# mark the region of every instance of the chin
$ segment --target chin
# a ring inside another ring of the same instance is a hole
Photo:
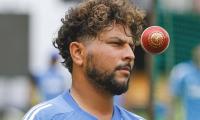
[[[128,88],[128,85],[124,85],[126,86],[117,86],[119,87],[115,88],[114,92],[113,90],[112,93],[114,95],[120,95],[126,92],[127,92]]]
[[[115,79],[115,85],[114,85],[111,87],[110,88],[112,94],[115,95],[120,95],[124,93],[128,90],[128,85],[129,87],[128,83],[129,85],[129,79],[128,78],[124,78],[122,79]]]
[[[116,78],[116,82],[119,84],[124,85],[124,84],[128,84],[129,78],[127,77],[123,77],[121,78]]]

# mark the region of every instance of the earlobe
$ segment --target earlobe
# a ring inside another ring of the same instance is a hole
[[[78,42],[72,42],[70,45],[69,50],[70,48],[70,52],[73,62],[79,66],[81,66],[83,63],[83,53],[84,47],[82,43]]]

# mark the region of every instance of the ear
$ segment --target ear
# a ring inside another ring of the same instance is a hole
[[[81,66],[83,63],[84,55],[84,51],[85,49],[83,44],[79,42],[72,42],[70,45],[69,50],[70,48],[70,52],[73,62],[79,66]]]

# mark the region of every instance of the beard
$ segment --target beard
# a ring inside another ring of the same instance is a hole
[[[124,82],[118,82],[115,77],[115,68],[112,72],[108,72],[104,71],[104,72],[96,67],[93,63],[94,63],[93,59],[93,55],[89,54],[87,58],[86,70],[86,74],[88,77],[89,82],[93,84],[97,89],[108,93],[112,95],[121,95],[121,94],[126,92],[128,89],[130,79],[130,75],[127,79],[129,80],[124,80]],[[121,66],[116,67],[117,68]]]

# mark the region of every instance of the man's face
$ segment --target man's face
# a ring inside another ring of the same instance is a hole
[[[93,41],[87,45],[87,53],[85,65],[86,76],[88,77],[89,81],[99,89],[109,93],[110,94],[115,95],[119,95],[127,91],[131,72],[133,67],[135,57],[133,51],[134,47],[134,43],[132,39],[133,38],[126,35],[130,34],[130,29],[126,28],[125,29],[122,25],[116,24],[115,24],[111,27],[106,28],[103,32],[101,32],[99,36]]]

